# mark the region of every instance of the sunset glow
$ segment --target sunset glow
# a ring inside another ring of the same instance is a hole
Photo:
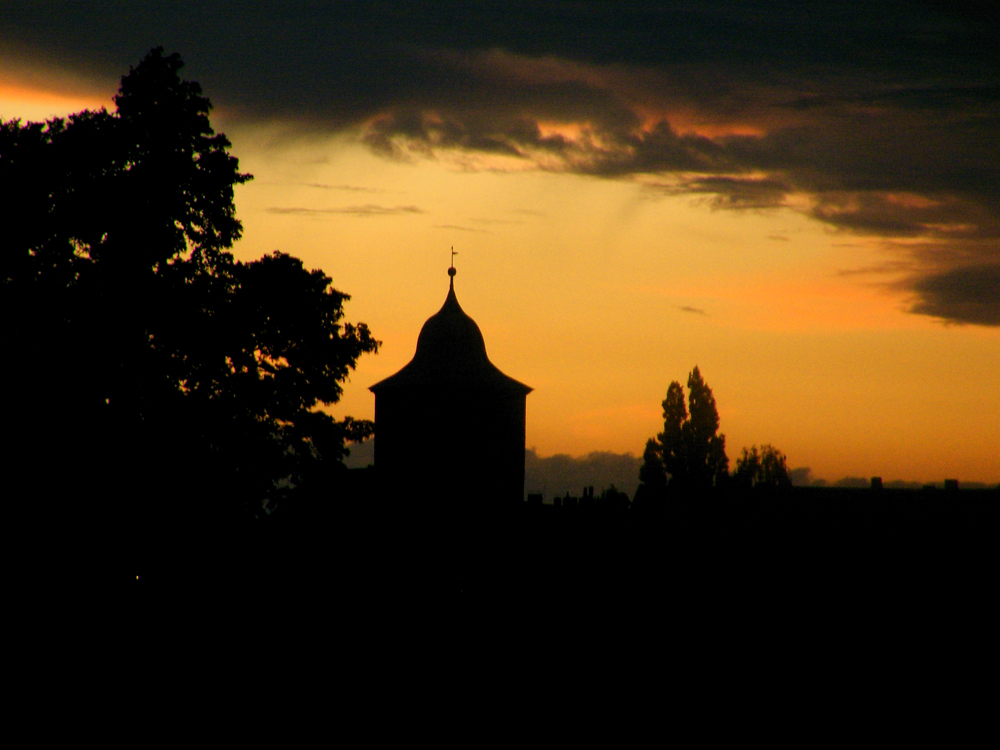
[[[977,119],[932,130],[937,93],[915,87],[909,101],[846,79],[780,76],[740,90],[714,69],[643,57],[615,62],[603,48],[590,63],[566,50],[446,50],[429,40],[412,59],[425,91],[388,66],[383,89],[337,108],[321,82],[289,78],[287,97],[273,81],[251,87],[256,46],[239,78],[197,43],[178,32],[171,43],[215,105],[211,121],[254,180],[236,189],[236,208],[245,231],[234,253],[245,261],[278,250],[299,256],[350,295],[347,319],[366,322],[383,345],[378,355],[362,357],[332,414],[372,419],[375,402],[367,387],[399,370],[412,357],[421,326],[446,299],[451,247],[457,251],[456,296],[484,334],[490,358],[502,371],[534,388],[527,401],[527,444],[542,455],[604,451],[641,455],[645,441],[663,428],[660,405],[669,383],[698,366],[716,396],[731,461],[744,445],[773,443],[787,454],[789,467],[809,467],[813,478],[872,477],[918,481],[1000,482],[1000,326],[992,321],[1000,290],[987,284],[998,262],[1000,207],[986,171],[996,174],[995,145],[981,145]],[[106,72],[75,92],[45,84],[47,67],[0,83],[0,118],[40,120],[113,104],[114,87],[92,93],[106,79],[122,73],[160,39],[143,36],[111,62],[93,55]],[[969,106],[976,116],[1000,118],[995,100]],[[937,148],[951,132],[963,143],[950,156]],[[739,67],[740,80],[753,83],[755,71]],[[25,51],[18,70],[30,70],[34,59]],[[810,91],[804,79],[830,90]]]

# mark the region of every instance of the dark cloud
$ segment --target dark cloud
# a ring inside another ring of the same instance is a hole
[[[371,438],[362,442],[349,444],[349,453],[344,462],[347,467],[352,469],[363,468],[374,464],[375,460],[375,438]]]
[[[0,14],[0,63],[15,77],[31,76],[25,61],[77,71],[109,86],[155,44],[181,52],[193,77],[233,121],[280,121],[291,132],[341,131],[355,134],[378,154],[416,160],[451,150],[487,168],[494,157],[521,160],[536,168],[619,179],[642,175],[662,177],[663,190],[701,196],[715,208],[767,210],[788,205],[841,232],[928,241],[918,253],[901,244],[896,251],[914,267],[905,288],[918,298],[913,311],[959,322],[998,326],[1000,294],[995,271],[1000,255],[1000,15],[987,3],[885,2],[867,5],[783,0],[609,3],[518,0],[337,3],[263,2],[60,2],[7,2]],[[281,208],[281,212],[380,214],[412,211],[415,207],[357,207],[324,211]]]
[[[1000,263],[995,264],[954,268],[922,276],[912,284],[912,288],[921,300],[912,307],[912,312],[938,317],[948,321],[994,326],[1000,326]]]
[[[642,459],[630,454],[618,454],[607,452],[594,452],[582,457],[572,457],[563,453],[547,457],[539,457],[534,449],[527,449],[525,453],[525,491],[542,493],[546,500],[568,494],[579,497],[584,487],[595,486],[595,495],[612,485],[632,497],[638,485],[638,474]]]
[[[789,468],[788,474],[793,486],[800,487],[825,487],[829,484],[826,480],[813,477],[810,467]],[[867,489],[871,487],[871,478],[855,477],[849,477],[840,478],[831,484],[835,487],[861,489]],[[900,480],[885,481],[883,485],[886,489],[919,489],[925,485],[920,482]],[[962,482],[962,486],[968,489],[976,487],[987,487],[980,483],[968,483]]]
[[[783,205],[786,196],[791,190],[789,185],[777,179],[754,178],[723,176],[709,176],[687,179],[683,181],[679,190],[692,193],[706,193],[714,196],[711,203],[714,207],[732,209],[755,209],[774,208]]]
[[[316,215],[347,214],[361,216],[380,216],[404,214],[422,214],[427,212],[416,206],[411,205],[403,206],[384,206],[372,204],[334,208],[324,208],[320,209],[300,207],[271,207],[266,209],[267,212],[275,214],[306,215]]]
[[[884,482],[884,487],[888,489],[909,489],[907,490],[921,489],[925,484],[921,482],[902,480],[892,480],[890,481]],[[964,482],[962,486],[966,486]]]
[[[871,486],[870,479],[859,477],[844,477],[834,482],[832,486],[847,488],[867,488]]]
[[[706,316],[709,314],[702,309],[694,307],[688,306],[678,306],[677,309],[681,311]]]
[[[630,454],[617,454],[609,452],[596,452],[580,457],[558,454],[546,457],[539,456],[534,449],[525,450],[525,492],[541,492],[547,500],[568,494],[579,497],[584,487],[595,486],[595,495],[612,485],[632,497],[638,485],[638,475],[641,459]],[[350,454],[344,461],[349,468],[363,468],[374,463],[376,437],[350,446]]]
[[[809,486],[813,480],[810,467],[801,467],[797,468],[788,469],[788,476],[793,486]]]

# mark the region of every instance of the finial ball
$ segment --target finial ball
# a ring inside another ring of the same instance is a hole
[[[448,269],[448,275],[453,278],[456,274],[456,270],[453,266]]]

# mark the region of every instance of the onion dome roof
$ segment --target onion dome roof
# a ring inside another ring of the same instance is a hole
[[[442,308],[426,321],[419,335],[416,352],[412,360],[397,373],[371,386],[370,390],[377,393],[391,389],[418,386],[445,386],[457,388],[528,393],[531,388],[501,372],[488,358],[484,338],[477,324],[460,308],[454,289],[454,268],[448,270],[451,277],[449,292]]]

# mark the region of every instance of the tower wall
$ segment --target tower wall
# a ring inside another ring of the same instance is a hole
[[[376,396],[376,469],[383,492],[400,502],[431,496],[447,503],[495,505],[518,503],[523,499],[526,393],[423,386],[380,391]]]

